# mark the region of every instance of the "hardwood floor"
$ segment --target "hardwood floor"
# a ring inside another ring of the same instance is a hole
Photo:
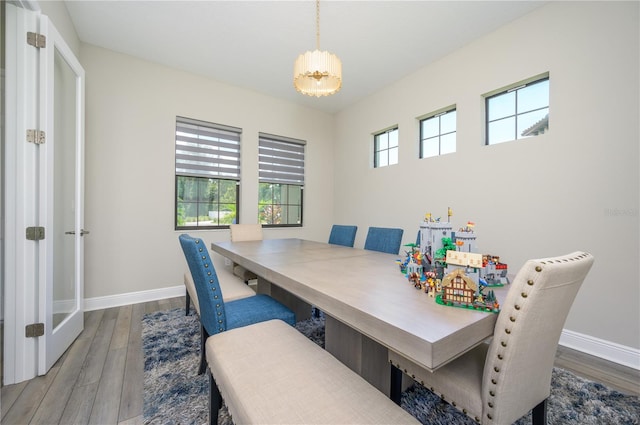
[[[184,297],[170,299],[89,312],[85,313],[85,329],[74,343],[46,375],[21,383],[3,387],[1,393],[2,424],[143,424],[143,359],[141,335],[141,319],[145,313],[184,306]],[[597,381],[625,393],[640,396],[640,371],[622,366],[560,346],[556,358],[556,365],[591,380]]]

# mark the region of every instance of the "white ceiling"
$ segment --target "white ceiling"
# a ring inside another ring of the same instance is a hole
[[[337,95],[321,98],[313,98],[296,93],[292,83],[293,63],[297,56],[307,50],[315,50],[316,36],[315,1],[276,1],[263,0],[259,1],[67,1],[66,5],[81,41],[215,79],[331,113],[338,111],[429,64],[457,49],[542,5],[546,1],[320,1],[320,48],[336,54],[343,62],[343,87]]]

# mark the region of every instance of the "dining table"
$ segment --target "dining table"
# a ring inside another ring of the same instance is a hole
[[[434,371],[491,337],[497,317],[496,313],[439,304],[435,299],[413,285],[401,271],[398,264],[406,255],[397,255],[303,239],[289,238],[236,242],[224,241],[211,243],[211,250],[252,271],[258,276],[257,292],[267,294],[279,300],[294,310],[298,320],[307,319],[311,313],[311,305],[323,312],[325,319],[325,349],[387,395],[392,395],[397,379],[389,366],[389,352],[393,353],[428,371]],[[509,288],[505,287],[492,288],[499,302],[503,300]]]

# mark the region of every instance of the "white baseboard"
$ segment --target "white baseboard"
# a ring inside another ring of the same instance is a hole
[[[179,285],[177,286],[164,288],[145,291],[141,291],[115,295],[101,297],[85,298],[84,303],[84,307],[85,311],[89,311],[145,302],[164,299],[177,297],[185,295],[185,285]]]
[[[560,338],[559,344],[567,347],[635,369],[640,370],[640,350],[587,335],[564,329]]]
[[[559,344],[567,347],[629,367],[640,370],[640,350],[565,329],[561,335]],[[89,311],[145,302],[182,296],[186,293],[184,285],[137,292],[84,299],[84,311]]]

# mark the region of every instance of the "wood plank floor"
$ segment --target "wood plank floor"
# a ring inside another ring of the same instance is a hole
[[[143,356],[141,340],[141,318],[146,313],[184,306],[184,297],[170,299],[88,312],[85,315],[85,329],[68,350],[46,375],[21,383],[3,387],[1,393],[2,424],[12,425],[17,424],[143,424]],[[589,379],[600,382],[619,391],[640,396],[640,371],[622,366],[560,346],[556,358],[556,365]]]

